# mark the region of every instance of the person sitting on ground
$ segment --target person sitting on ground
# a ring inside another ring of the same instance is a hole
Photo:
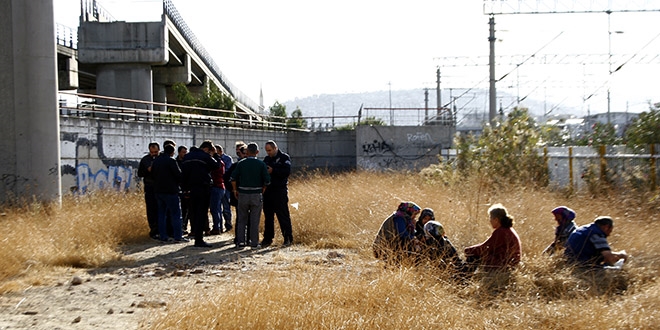
[[[465,248],[466,266],[466,272],[474,272],[480,264],[485,271],[497,271],[508,270],[518,265],[521,259],[521,243],[517,232],[512,228],[514,219],[507,211],[503,205],[498,203],[491,206],[488,211],[490,223],[494,230],[491,236],[483,243]]]
[[[430,260],[437,261],[439,266],[443,268],[452,267],[459,270],[462,266],[462,261],[458,254],[456,249],[446,236],[443,225],[437,221],[431,220],[432,221],[427,221],[423,228],[424,235],[421,239],[423,248],[422,249],[422,253],[427,256]]]
[[[612,252],[607,240],[613,229],[613,221],[611,217],[607,216],[600,216],[595,219],[593,223],[579,227],[569,236],[564,254],[568,262],[576,265],[581,268],[601,268],[607,265],[612,265],[622,259],[626,261],[628,257],[625,251]]]
[[[413,202],[401,202],[395,212],[390,215],[387,219],[383,221],[374,241],[372,246],[375,257],[383,260],[387,260],[400,253],[406,254],[411,251],[415,250],[415,247],[419,247],[419,242],[414,235],[415,219],[421,210],[419,206]]]
[[[555,230],[555,239],[549,246],[544,249],[543,253],[545,254],[552,255],[561,248],[563,248],[571,233],[576,229],[576,225],[574,221],[576,215],[575,211],[565,206],[560,206],[555,208],[551,211],[558,225]]]
[[[416,237],[420,240],[424,239],[425,235],[425,233],[424,226],[427,222],[435,220],[434,212],[433,209],[429,208],[424,208],[421,212],[417,221],[416,220],[415,229],[415,237]]]

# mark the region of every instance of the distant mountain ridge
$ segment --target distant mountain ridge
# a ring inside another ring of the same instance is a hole
[[[339,126],[356,121],[362,105],[363,109],[374,108],[390,109],[390,90],[358,93],[334,94],[322,94],[290,100],[281,103],[286,106],[288,116],[297,108],[301,109],[304,117],[317,117],[310,119],[317,125],[332,124],[331,116],[339,117],[348,116],[353,118],[335,118],[335,125]],[[461,95],[454,90],[451,96],[449,90],[443,90],[441,96],[442,104],[457,110],[457,120],[460,126],[462,121],[469,117],[488,118],[488,95],[486,90],[474,90]],[[424,110],[418,111],[398,111],[392,115],[388,110],[367,111],[362,110],[362,118],[367,116],[379,118],[388,123],[393,119],[397,124],[418,125],[422,122],[426,114]],[[391,108],[414,108],[425,109],[425,100],[424,89],[396,90],[391,90]],[[530,109],[532,116],[541,117],[546,109],[553,108],[537,100],[527,100],[520,104]],[[428,94],[428,105],[430,117],[434,114],[437,106],[435,89],[429,89]],[[568,108],[556,109],[553,114],[558,112],[578,114],[575,109]],[[512,104],[502,104],[506,112],[515,105]],[[505,99],[514,99],[514,97],[500,94]],[[450,99],[455,99],[455,104],[450,104]]]

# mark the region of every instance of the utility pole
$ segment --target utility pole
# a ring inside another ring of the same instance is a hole
[[[495,67],[495,25],[494,16],[495,15],[491,14],[489,20],[489,31],[490,31],[488,40],[490,45],[489,66],[490,73],[489,84],[489,121],[492,126],[497,115],[496,92]]]

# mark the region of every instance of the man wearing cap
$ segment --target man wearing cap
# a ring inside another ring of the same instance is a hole
[[[577,228],[568,238],[564,254],[568,261],[575,264],[579,267],[586,268],[600,268],[606,265],[612,265],[616,262],[622,259],[627,261],[627,255],[624,251],[612,252],[607,240],[613,229],[613,220],[607,216],[602,216],[595,219],[594,223]]]
[[[574,221],[576,215],[575,211],[565,206],[558,206],[551,211],[558,225],[555,230],[555,239],[549,246],[544,249],[543,254],[553,255],[559,248],[563,248],[571,233],[576,230],[576,225]]]
[[[240,248],[249,244],[251,248],[256,249],[260,248],[259,241],[259,228],[260,218],[263,207],[263,193],[271,182],[266,163],[256,158],[259,151],[257,143],[251,141],[247,146],[247,156],[239,161],[236,166],[231,175],[231,181],[234,191],[234,195],[238,200],[237,213],[236,246]],[[249,229],[246,236],[246,227],[249,222]]]

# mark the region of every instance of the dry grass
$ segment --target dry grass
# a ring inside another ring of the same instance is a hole
[[[587,328],[657,328],[658,320],[653,311],[660,307],[660,285],[655,282],[660,244],[656,238],[660,225],[654,203],[620,197],[596,199],[578,195],[567,198],[564,194],[520,188],[485,189],[475,182],[447,185],[435,183],[413,174],[352,173],[333,176],[321,175],[293,181],[290,188],[290,203],[299,203],[299,210],[292,209],[296,241],[310,248],[352,249],[359,255],[334,264],[322,263],[315,264],[303,259],[288,260],[292,265],[287,271],[264,269],[237,279],[233,284],[209,290],[192,288],[175,303],[142,325],[155,329],[238,328],[292,329],[437,328],[469,329],[532,328],[576,329]],[[493,279],[478,277],[463,285],[450,280],[450,274],[427,268],[384,268],[371,257],[371,242],[382,220],[393,211],[401,200],[413,200],[423,207],[431,207],[444,225],[449,237],[459,249],[483,241],[491,232],[486,215],[487,206],[496,202],[502,202],[516,218],[515,226],[523,242],[523,266],[515,272],[505,288],[493,286]],[[539,254],[553,239],[554,220],[549,210],[561,204],[569,205],[578,212],[577,224],[589,223],[598,215],[609,214],[616,220],[616,229],[609,241],[615,250],[624,248],[633,256],[624,272],[597,278],[576,275],[558,265],[558,261]]]
[[[121,244],[143,239],[148,231],[142,196],[135,194],[120,195],[97,193],[80,198],[66,197],[61,208],[55,206],[35,203],[19,207],[6,208],[1,211],[0,224],[3,229],[2,242],[3,247],[0,251],[0,293],[30,285],[38,285],[46,282],[44,275],[59,268],[64,269],[72,267],[95,267],[122,258],[117,248]]]
[[[477,181],[442,185],[415,174],[348,173],[339,175],[313,175],[292,180],[290,187],[290,203],[298,203],[299,209],[291,208],[296,242],[306,249],[334,249],[348,251],[343,258],[318,260],[276,252],[273,262],[289,264],[284,269],[267,264],[261,269],[233,277],[233,283],[221,286],[196,286],[188,288],[169,303],[165,310],[155,311],[141,326],[155,329],[246,328],[326,329],[403,328],[497,329],[504,328],[574,329],[591,328],[643,329],[658,328],[659,321],[655,311],[660,307],[660,285],[656,281],[660,247],[657,196],[631,196],[610,194],[600,198],[516,187],[483,188]],[[1,220],[5,231],[0,259],[2,290],[11,289],[12,283],[31,281],[38,285],[42,269],[62,266],[93,267],[121,258],[117,251],[119,244],[142,238],[147,230],[142,195],[99,196],[82,199],[66,199],[61,210],[36,205],[17,210],[5,210]],[[494,289],[489,278],[476,278],[465,285],[452,281],[448,273],[423,267],[384,268],[372,258],[371,243],[380,224],[396,207],[401,200],[411,200],[423,207],[432,207],[457,249],[482,241],[492,233],[485,213],[489,204],[502,202],[516,219],[514,226],[523,242],[523,265],[515,272],[506,288]],[[554,222],[549,210],[563,203],[578,211],[577,224],[586,224],[599,215],[610,214],[615,220],[615,230],[609,240],[614,249],[626,249],[632,257],[621,275],[596,279],[577,276],[557,265],[557,260],[539,254],[553,238]],[[614,284],[598,288],[596,284],[605,282]]]

